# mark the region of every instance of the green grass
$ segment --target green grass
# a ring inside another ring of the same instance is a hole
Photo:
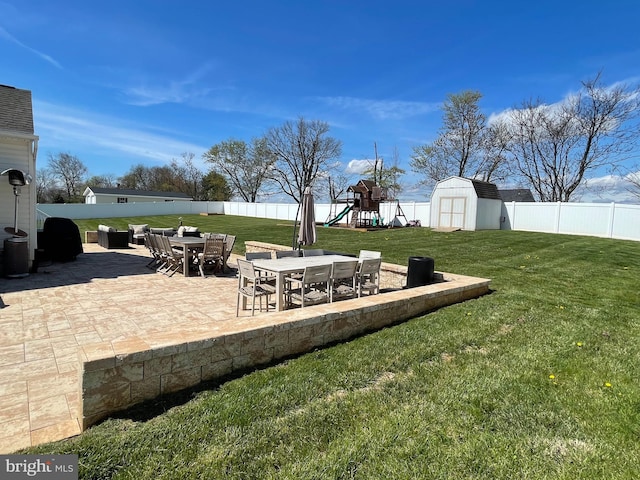
[[[317,247],[355,253],[360,249],[381,250],[385,261],[406,264],[410,255],[434,256],[437,270],[491,278],[493,294],[447,307],[408,322],[256,371],[193,394],[189,400],[145,421],[133,417],[107,420],[77,438],[28,449],[29,453],[78,453],[82,478],[156,479],[251,478],[323,479],[352,478],[514,479],[637,478],[640,467],[640,281],[640,243],[596,238],[507,231],[435,233],[428,229],[406,228],[367,233],[319,228]],[[236,253],[243,252],[245,239],[291,244],[291,223],[230,216],[184,216],[184,223],[200,226],[201,231],[219,231],[237,234]],[[146,217],[131,219],[76,221],[82,230],[93,230],[99,222],[126,228],[126,224],[177,225],[177,217]]]

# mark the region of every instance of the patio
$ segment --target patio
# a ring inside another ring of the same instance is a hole
[[[0,279],[0,365],[3,373],[0,387],[0,453],[7,453],[32,445],[73,436],[110,413],[155,396],[174,391],[245,368],[249,368],[401,321],[438,307],[488,293],[489,280],[445,274],[446,282],[412,289],[398,290],[371,297],[278,313],[235,316],[236,275],[200,277],[164,276],[146,268],[149,252],[142,246],[119,250],[106,250],[95,244],[83,244],[85,253],[73,262],[40,266],[38,272],[22,279]]]

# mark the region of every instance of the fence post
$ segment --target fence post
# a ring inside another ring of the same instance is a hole
[[[607,231],[608,238],[613,238],[614,227],[615,223],[615,214],[616,206],[615,202],[612,202],[610,206],[610,210],[608,226],[608,233]]]

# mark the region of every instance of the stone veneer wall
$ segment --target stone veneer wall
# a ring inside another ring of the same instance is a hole
[[[490,280],[449,274],[437,273],[443,282],[410,289],[401,289],[373,296],[258,316],[250,322],[237,325],[239,331],[209,338],[194,338],[187,342],[146,350],[97,354],[89,358],[81,351],[80,395],[81,399],[80,423],[84,429],[113,413],[159,396],[194,386],[204,381],[214,380],[235,371],[266,364],[274,360],[310,351],[315,348],[406,320],[437,308],[480,296],[488,292]]]

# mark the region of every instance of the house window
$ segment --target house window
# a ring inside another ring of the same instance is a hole
[[[128,198],[126,197],[118,197],[117,199],[117,203],[128,203]]]

